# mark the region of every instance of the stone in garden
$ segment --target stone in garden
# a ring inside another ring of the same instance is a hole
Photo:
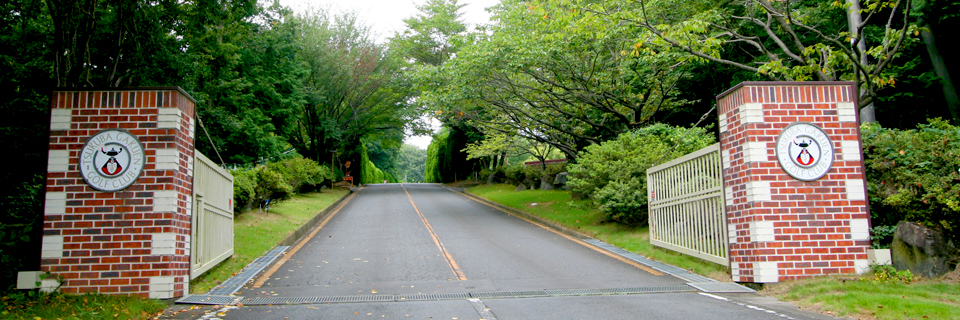
[[[899,270],[909,270],[914,274],[929,278],[938,277],[950,271],[950,264],[958,259],[957,248],[951,243],[938,231],[913,222],[902,221],[897,226],[893,241],[891,245],[892,265]]]
[[[546,179],[541,179],[540,189],[543,190],[553,190],[554,188],[553,184],[552,184]]]
[[[556,185],[566,185],[568,176],[570,174],[567,172],[562,172],[557,174],[554,180],[553,184]]]
[[[515,190],[516,191],[523,191],[527,190],[527,186],[524,184],[519,184]]]

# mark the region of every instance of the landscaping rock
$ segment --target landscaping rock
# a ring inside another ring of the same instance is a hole
[[[486,184],[489,184],[487,185],[493,184],[496,173],[491,173],[486,180]]]
[[[938,277],[951,271],[951,264],[957,260],[957,248],[944,237],[939,231],[911,222],[902,221],[897,226],[893,241],[891,245],[892,261],[893,266],[899,270],[909,270],[914,274],[929,278]]]
[[[527,186],[524,184],[519,184],[515,190],[516,191],[523,191],[527,190]]]
[[[552,184],[546,179],[541,179],[540,188],[542,190],[553,190],[554,188],[553,184]]]
[[[566,185],[568,176],[570,174],[567,172],[562,172],[557,174],[553,182],[554,185],[559,185],[561,186]]]

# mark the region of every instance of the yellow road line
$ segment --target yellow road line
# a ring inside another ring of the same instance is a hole
[[[519,216],[508,211],[480,200],[471,195],[464,193],[460,193],[464,196],[472,200],[521,219],[567,239],[622,262],[648,272],[654,275],[659,276],[664,275],[663,273],[631,260],[625,258],[608,251],[601,249],[575,238],[558,231],[526,218]]]
[[[294,255],[308,242],[312,239],[319,230],[329,221],[354,197],[355,193],[351,193],[344,201],[339,204],[337,208],[328,215],[311,233],[290,250],[289,250],[282,256],[280,260],[273,264],[273,266],[266,271],[262,276],[257,279],[251,287],[254,288],[259,288],[284,264]]]
[[[467,279],[464,274],[455,261],[449,253],[444,247],[438,238],[432,227],[424,216],[419,210],[406,188],[401,185],[401,186],[408,197],[415,210],[425,225],[433,240],[456,276],[458,280],[462,281]]]

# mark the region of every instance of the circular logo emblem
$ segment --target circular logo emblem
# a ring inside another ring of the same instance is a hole
[[[778,137],[776,148],[777,158],[783,170],[796,179],[804,181],[815,181],[825,176],[832,166],[834,155],[833,145],[827,134],[818,126],[808,123],[794,123],[784,129]]]
[[[79,156],[80,170],[83,179],[93,188],[101,191],[112,192],[125,189],[135,182],[141,174],[146,158],[141,144],[137,137],[126,131],[115,129],[111,129],[98,132],[87,140]]]

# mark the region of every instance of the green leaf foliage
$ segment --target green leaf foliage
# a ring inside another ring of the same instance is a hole
[[[335,178],[328,166],[323,166],[312,160],[298,156],[262,165],[258,165],[251,168],[230,170],[234,178],[234,187],[235,215],[263,204],[269,199],[273,201],[287,199],[296,193],[317,190],[323,185],[328,184]]]
[[[665,162],[703,148],[715,143],[715,137],[704,128],[694,128],[690,129],[662,124],[656,124],[641,129],[621,134],[615,139],[596,145],[587,146],[579,156],[579,163],[570,165],[568,169],[571,174],[568,184],[573,191],[582,193],[592,198],[609,220],[630,225],[641,225],[646,223],[647,212],[646,181],[646,170],[657,164]]]
[[[861,127],[868,190],[873,224],[877,226],[894,226],[900,221],[905,220],[919,223],[941,230],[954,241],[958,241],[960,232],[960,128],[940,119],[932,119],[926,124],[921,124],[911,130],[886,129],[876,124],[866,124]]]

